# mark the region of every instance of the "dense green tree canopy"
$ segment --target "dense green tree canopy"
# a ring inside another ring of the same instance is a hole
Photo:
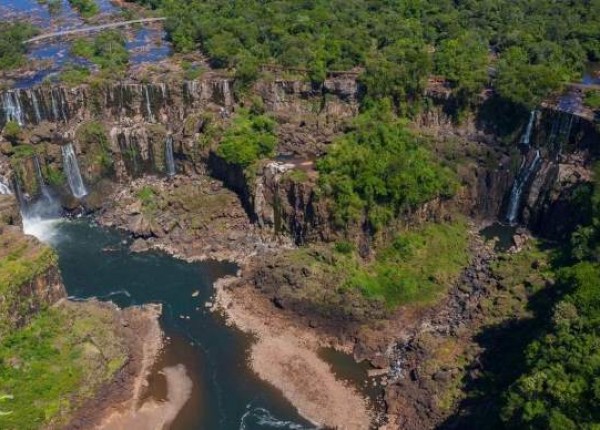
[[[230,163],[237,164],[245,168],[251,165],[263,157],[272,156],[277,143],[275,132],[276,122],[267,116],[254,114],[247,110],[243,109],[237,112],[230,125],[226,130],[220,143],[217,149],[217,154]]]
[[[26,49],[23,41],[35,35],[37,32],[36,28],[28,24],[20,23],[16,23],[0,22],[0,70],[5,70],[21,66],[25,61],[25,55]]]
[[[554,307],[551,320],[547,322],[547,331],[529,346],[526,352],[527,371],[514,383],[506,397],[503,418],[509,428],[521,428],[559,430],[580,429],[597,429],[600,423],[600,189],[596,182],[591,193],[583,193],[582,210],[587,206],[590,219],[572,235],[570,254],[575,264],[559,268],[556,289],[566,294]],[[596,173],[600,173],[600,169],[596,168]]]
[[[349,222],[360,220],[365,214],[374,228],[381,227],[396,216],[440,195],[450,195],[454,191],[452,174],[433,159],[423,140],[412,134],[400,120],[394,118],[388,103],[382,102],[358,117],[349,131],[338,141],[324,158],[319,161],[318,166],[322,191],[333,197],[336,206],[334,211],[338,224],[344,225]]]
[[[162,7],[169,18],[167,28],[176,48],[184,52],[199,48],[209,55],[214,67],[238,67],[252,58],[252,64],[278,63],[284,66],[305,67],[313,71],[313,79],[323,78],[323,70],[366,67],[368,90],[375,98],[383,92],[399,101],[412,98],[423,89],[423,80],[432,72],[445,76],[465,103],[489,82],[488,73],[499,93],[511,101],[528,104],[546,95],[561,83],[576,78],[587,61],[600,59],[600,0],[578,0],[555,2],[544,0],[343,0],[262,0],[234,1],[140,0],[154,7]],[[382,83],[387,77],[392,82]]]

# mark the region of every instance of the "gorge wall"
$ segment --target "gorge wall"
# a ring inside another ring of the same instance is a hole
[[[24,235],[21,229],[21,220],[16,199],[11,195],[0,195],[0,258],[6,261],[0,272],[2,276],[0,283],[0,339],[9,332],[24,326],[41,310],[50,306],[66,296],[66,292],[62,283],[56,256],[50,248],[42,244],[33,237]]]
[[[31,201],[40,197],[44,183],[60,194],[63,207],[73,210],[81,204],[92,210],[102,206],[102,198],[112,183],[126,183],[143,175],[211,174],[237,193],[250,218],[261,226],[290,236],[298,243],[332,237],[332,228],[326,206],[314,192],[317,181],[314,161],[343,130],[347,121],[358,113],[360,89],[355,76],[332,76],[319,86],[299,80],[273,79],[257,83],[251,90],[252,97],[263,110],[273,115],[278,123],[279,144],[277,158],[259,165],[255,176],[249,177],[237,166],[229,165],[210,149],[210,126],[226,124],[239,104],[234,93],[235,82],[230,78],[211,75],[196,81],[167,81],[163,83],[108,83],[67,88],[63,86],[45,86],[24,90],[9,90],[0,94],[0,127],[12,121],[21,127],[17,136],[6,136],[0,150],[11,159],[13,187]],[[423,132],[435,135],[437,139],[459,142],[453,150],[466,156],[455,163],[464,188],[452,203],[474,218],[507,220],[511,207],[516,205],[516,214],[510,222],[520,222],[545,235],[560,235],[569,229],[562,221],[571,215],[568,203],[575,189],[590,179],[590,164],[594,158],[598,132],[594,123],[587,119],[548,108],[536,112],[532,122],[524,122],[519,144],[506,145],[471,118],[457,126],[448,112],[454,102],[438,94],[429,94],[424,112],[416,118],[413,125]],[[83,181],[91,193],[82,200],[74,197],[71,175],[65,167],[62,147],[72,143]],[[439,153],[440,157],[456,157],[446,148]],[[20,140],[31,145],[14,145]],[[513,198],[518,185],[518,199]]]

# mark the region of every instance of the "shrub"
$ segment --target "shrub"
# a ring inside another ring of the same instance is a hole
[[[277,138],[275,132],[276,122],[266,115],[256,115],[245,109],[241,109],[236,115],[232,122],[226,130],[220,143],[217,149],[217,154],[229,163],[236,164],[246,168],[257,161],[264,157],[272,156],[277,143]]]

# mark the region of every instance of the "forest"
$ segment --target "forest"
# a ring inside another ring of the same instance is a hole
[[[540,0],[441,0],[347,1],[335,0],[222,2],[218,0],[191,2],[183,0],[139,0],[154,7],[160,7],[169,18],[167,29],[176,49],[184,52],[200,48],[209,58],[214,68],[246,69],[253,64],[258,75],[258,65],[270,63],[309,69],[312,81],[322,81],[327,70],[347,70],[358,67],[364,70],[363,81],[366,86],[365,98],[392,97],[400,108],[420,98],[428,77],[440,75],[465,107],[486,88],[493,88],[501,98],[530,108],[567,82],[577,80],[587,62],[600,60],[600,0],[555,2]]]
[[[374,229],[385,225],[394,216],[435,196],[452,192],[454,178],[426,150],[426,145],[406,130],[398,118],[418,112],[431,80],[442,82],[456,100],[458,112],[469,111],[486,92],[493,94],[505,112],[516,111],[523,115],[570,82],[578,82],[587,63],[600,60],[600,0],[551,2],[546,0],[395,0],[389,1],[333,0],[224,1],[144,0],[140,2],[162,10],[168,16],[167,31],[178,52],[199,50],[207,55],[212,67],[230,70],[246,82],[260,77],[260,66],[267,64],[306,69],[310,80],[319,85],[330,71],[358,69],[363,90],[362,113],[318,164],[322,192],[333,196],[336,220],[342,227],[364,215]],[[600,186],[591,187],[580,202],[589,219],[573,235],[571,241],[556,252],[562,255],[553,261],[556,295],[547,315],[540,317],[534,340],[524,349],[518,375],[494,397],[495,406],[486,414],[483,424],[505,428],[549,429],[597,429],[600,418]],[[375,295],[390,276],[359,279]],[[596,93],[589,94],[590,105],[596,101]],[[223,152],[234,143],[231,135]]]

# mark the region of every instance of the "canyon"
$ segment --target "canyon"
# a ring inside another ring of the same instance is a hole
[[[326,0],[241,2],[166,0],[7,0],[0,3],[0,257],[0,428],[7,429],[314,429],[569,429],[594,427],[600,420],[596,379],[599,367],[600,193],[598,167],[600,132],[600,14],[592,1],[527,4],[505,0],[478,2],[338,2]]]
[[[259,105],[277,121],[278,144],[276,157],[261,161],[252,175],[221,158],[213,148],[211,130],[227,123],[249,98],[237,95],[235,80],[211,72],[197,80],[105,83],[72,87],[49,85],[1,92],[0,127],[12,122],[19,125],[18,137],[5,136],[0,148],[2,155],[2,191],[6,196],[13,189],[25,216],[47,216],[36,207],[40,201],[58,201],[53,215],[93,214],[100,224],[123,229],[133,236],[131,251],[140,252],[157,249],[189,261],[220,260],[239,263],[240,275],[227,285],[223,311],[252,299],[260,309],[275,308],[283,317],[283,332],[298,324],[305,330],[318,333],[317,345],[332,345],[372,364],[378,375],[385,375],[383,405],[376,420],[405,428],[426,428],[443,421],[451,411],[433,400],[461,374],[457,367],[434,372],[431,376],[413,376],[436,348],[421,344],[426,334],[435,346],[453,339],[467,339],[482,324],[481,302],[495,296],[498,283],[488,266],[496,259],[495,252],[479,238],[478,229],[497,220],[526,227],[537,236],[555,240],[567,237],[581,217],[572,202],[593,177],[591,167],[597,155],[598,128],[593,119],[544,105],[523,118],[522,127],[503,140],[494,132],[494,124],[483,115],[487,101],[458,125],[450,113],[453,101],[443,94],[429,92],[427,108],[412,121],[411,127],[439,142],[434,153],[457,168],[461,185],[456,197],[432,201],[410,215],[409,222],[415,224],[451,218],[457,212],[469,218],[471,262],[444,300],[427,310],[399,309],[391,314],[361,299],[345,297],[356,308],[351,311],[333,312],[333,302],[314,303],[295,293],[311,275],[288,260],[276,260],[282,251],[333,242],[347,236],[369,252],[370,234],[356,225],[344,236],[335,225],[328,205],[319,195],[315,163],[359,111],[360,85],[354,74],[333,73],[320,85],[277,77],[259,81],[249,90]],[[18,211],[3,216],[18,224]]]

